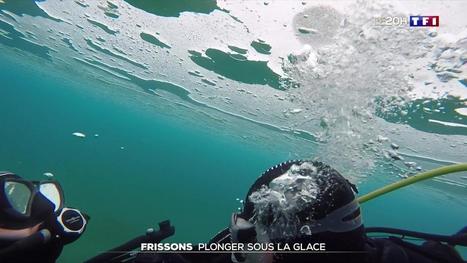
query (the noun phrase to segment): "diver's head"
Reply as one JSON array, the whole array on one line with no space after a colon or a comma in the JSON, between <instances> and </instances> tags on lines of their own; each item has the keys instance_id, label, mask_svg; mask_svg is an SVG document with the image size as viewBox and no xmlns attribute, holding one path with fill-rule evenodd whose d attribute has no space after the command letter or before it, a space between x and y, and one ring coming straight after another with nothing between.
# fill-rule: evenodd
<instances>
[{"instance_id":1,"label":"diver's head","mask_svg":"<svg viewBox=\"0 0 467 263\"><path fill-rule=\"evenodd\" d=\"M31 262L33 258L37 262L52 262L57 258L61 251L64 243L56 238L52 241L45 243L40 243L32 245L28 248L24 247L17 251L12 249L17 242L23 241L36 234L42 232L41 229L47 229L53 232L55 236L60 233L59 228L55 222L65 208L63 208L63 193L58 182L52 180L42 181L32 181L26 180L13 173L7 172L0 172L0 262ZM7 250L9 254L5 254Z\"/></svg>"},{"instance_id":2,"label":"diver's head","mask_svg":"<svg viewBox=\"0 0 467 263\"><path fill-rule=\"evenodd\" d=\"M255 229L255 233L249 239L255 238L257 242L288 243L326 243L326 251L362 251L365 243L365 236L358 203L355 196L356 188L334 169L320 162L295 160L282 163L269 169L258 178L248 192L243 211L233 219L231 225L232 239L237 242L243 242L242 231L248 229L246 221L250 223L249 227ZM303 254L275 254L275 262L302 262ZM243 226L237 225L235 221L242 222ZM322 257L317 254L312 257ZM308 260L311 255L305 255Z\"/></svg>"}]
</instances>

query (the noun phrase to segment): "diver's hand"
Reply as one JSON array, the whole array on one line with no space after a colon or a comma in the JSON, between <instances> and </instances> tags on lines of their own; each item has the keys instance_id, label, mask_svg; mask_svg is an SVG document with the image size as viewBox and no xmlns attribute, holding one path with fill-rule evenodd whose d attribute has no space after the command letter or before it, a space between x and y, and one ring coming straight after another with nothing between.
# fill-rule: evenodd
<instances>
[{"instance_id":1,"label":"diver's hand","mask_svg":"<svg viewBox=\"0 0 467 263\"><path fill-rule=\"evenodd\" d=\"M12 229L0 228L0 239L7 240L22 239L32 235L36 233L40 230L42 223L39 223L31 227L22 229Z\"/></svg>"}]
</instances>

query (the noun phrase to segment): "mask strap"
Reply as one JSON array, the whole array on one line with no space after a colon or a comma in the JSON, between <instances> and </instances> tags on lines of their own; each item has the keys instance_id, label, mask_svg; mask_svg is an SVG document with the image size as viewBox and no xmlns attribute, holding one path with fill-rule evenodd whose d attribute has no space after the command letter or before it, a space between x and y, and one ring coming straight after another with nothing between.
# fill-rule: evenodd
<instances>
[{"instance_id":1,"label":"mask strap","mask_svg":"<svg viewBox=\"0 0 467 263\"><path fill-rule=\"evenodd\" d=\"M347 232L356 229L362 225L362 219L360 214L354 218L347 221L342 220L346 217L350 215L359 209L359 204L356 198L353 201L333 211L320 220L313 221L308 224L305 224L301 227L303 228L307 227L308 234L312 234L329 231L332 232Z\"/></svg>"}]
</instances>

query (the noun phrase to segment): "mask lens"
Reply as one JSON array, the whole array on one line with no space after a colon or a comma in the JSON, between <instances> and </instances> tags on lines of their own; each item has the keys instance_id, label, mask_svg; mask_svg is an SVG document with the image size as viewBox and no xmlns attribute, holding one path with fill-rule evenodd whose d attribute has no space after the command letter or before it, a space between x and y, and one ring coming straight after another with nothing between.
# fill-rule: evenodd
<instances>
[{"instance_id":1,"label":"mask lens","mask_svg":"<svg viewBox=\"0 0 467 263\"><path fill-rule=\"evenodd\" d=\"M13 208L18 212L24 215L27 213L29 201L32 193L31 191L25 184L17 182L5 182L4 189L8 201L12 207Z\"/></svg>"},{"instance_id":2,"label":"mask lens","mask_svg":"<svg viewBox=\"0 0 467 263\"><path fill-rule=\"evenodd\" d=\"M61 207L62 201L59 189L58 188L54 183L44 183L40 185L39 191L55 205L55 209L54 210L56 211Z\"/></svg>"}]
</instances>

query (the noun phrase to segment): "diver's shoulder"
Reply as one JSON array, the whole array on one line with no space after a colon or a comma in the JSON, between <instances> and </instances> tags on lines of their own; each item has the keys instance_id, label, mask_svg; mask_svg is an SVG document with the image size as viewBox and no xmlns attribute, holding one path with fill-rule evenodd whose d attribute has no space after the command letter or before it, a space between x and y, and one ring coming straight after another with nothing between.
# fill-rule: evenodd
<instances>
[{"instance_id":1,"label":"diver's shoulder","mask_svg":"<svg viewBox=\"0 0 467 263\"><path fill-rule=\"evenodd\" d=\"M410 263L409 259L404 249L391 239L387 238L368 238L366 243L365 248L368 253L368 263L391 263L395 262L402 263Z\"/></svg>"},{"instance_id":2,"label":"diver's shoulder","mask_svg":"<svg viewBox=\"0 0 467 263\"><path fill-rule=\"evenodd\" d=\"M394 237L390 237L386 238L368 238L366 244L365 248L369 255L369 263L391 263L395 262L400 263L436 263L440 262L447 263L466 263L459 256L452 247L439 242L431 241L427 241L420 245L405 241L403 239Z\"/></svg>"}]
</instances>

